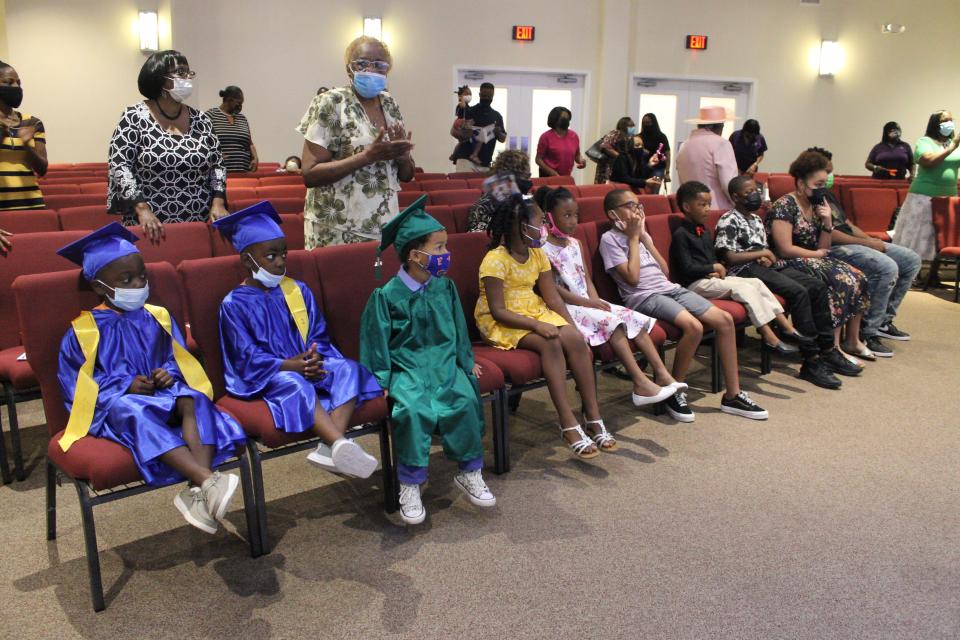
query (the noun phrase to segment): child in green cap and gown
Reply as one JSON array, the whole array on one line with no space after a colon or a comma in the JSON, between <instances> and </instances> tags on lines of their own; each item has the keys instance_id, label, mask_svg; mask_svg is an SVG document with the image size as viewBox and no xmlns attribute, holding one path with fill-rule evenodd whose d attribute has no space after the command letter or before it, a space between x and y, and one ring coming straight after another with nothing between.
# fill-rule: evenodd
<instances>
[{"instance_id":1,"label":"child in green cap and gown","mask_svg":"<svg viewBox=\"0 0 960 640\"><path fill-rule=\"evenodd\" d=\"M460 465L453 484L476 506L491 507L497 501L482 479L484 421L477 376L481 373L474 361L467 326L456 287L445 275L451 259L446 246L447 234L442 225L424 211L425 196L419 199L383 228L379 252L394 244L402 265L397 275L372 293L362 316L360 359L389 394L400 485L400 514L407 524L420 524L427 516L420 497L420 485L426 482L432 435L439 434L445 454Z\"/></svg>"}]
</instances>

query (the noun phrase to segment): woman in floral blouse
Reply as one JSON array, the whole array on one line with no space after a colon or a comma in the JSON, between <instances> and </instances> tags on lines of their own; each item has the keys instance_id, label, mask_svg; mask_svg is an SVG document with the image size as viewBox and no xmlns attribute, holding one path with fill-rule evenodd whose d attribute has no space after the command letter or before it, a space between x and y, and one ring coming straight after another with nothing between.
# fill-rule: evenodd
<instances>
[{"instance_id":1,"label":"woman in floral blouse","mask_svg":"<svg viewBox=\"0 0 960 640\"><path fill-rule=\"evenodd\" d=\"M410 181L413 177L415 166L411 153L413 145L405 130L402 116L394 99L385 91L387 76L392 66L392 58L385 44L376 39L364 36L350 43L345 54L346 71L351 80L351 86L332 89L315 97L297 129L305 138L302 160L303 183L308 187L305 205L305 230L306 248L366 241L380 238L381 228L399 211L397 195L400 181Z\"/></svg>"},{"instance_id":2,"label":"woman in floral blouse","mask_svg":"<svg viewBox=\"0 0 960 640\"><path fill-rule=\"evenodd\" d=\"M866 278L863 273L845 262L829 256L832 228L832 211L826 203L827 160L822 154L807 151L801 154L790 166L790 173L796 182L796 190L778 199L767 216L768 235L779 259L778 265L793 268L818 278L829 287L828 294L836 345L839 349L840 330L843 324L847 325L846 342L841 351L873 360L873 356L859 338L862 317L869 307Z\"/></svg>"}]
</instances>

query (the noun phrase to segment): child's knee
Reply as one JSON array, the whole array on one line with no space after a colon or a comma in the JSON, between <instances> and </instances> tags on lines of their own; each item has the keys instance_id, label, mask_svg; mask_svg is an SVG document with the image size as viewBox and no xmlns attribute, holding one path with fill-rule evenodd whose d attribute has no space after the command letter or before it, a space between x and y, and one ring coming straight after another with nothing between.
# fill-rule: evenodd
<instances>
[{"instance_id":1,"label":"child's knee","mask_svg":"<svg viewBox=\"0 0 960 640\"><path fill-rule=\"evenodd\" d=\"M698 319L688 312L684 312L677 316L674 322L684 335L698 338L703 336L703 325Z\"/></svg>"}]
</instances>

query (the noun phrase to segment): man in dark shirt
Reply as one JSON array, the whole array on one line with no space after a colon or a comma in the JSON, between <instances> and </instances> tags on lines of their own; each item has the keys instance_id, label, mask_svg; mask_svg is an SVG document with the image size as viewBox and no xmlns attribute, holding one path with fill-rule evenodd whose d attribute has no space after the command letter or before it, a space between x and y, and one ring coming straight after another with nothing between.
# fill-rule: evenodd
<instances>
[{"instance_id":1,"label":"man in dark shirt","mask_svg":"<svg viewBox=\"0 0 960 640\"><path fill-rule=\"evenodd\" d=\"M741 174L753 175L757 172L768 148L764 137L760 132L760 127L757 120L751 119L745 122L741 130L734 131L729 139L733 147L738 167Z\"/></svg>"},{"instance_id":2,"label":"man in dark shirt","mask_svg":"<svg viewBox=\"0 0 960 640\"><path fill-rule=\"evenodd\" d=\"M455 127L451 132L454 137L461 141L455 149L453 155L458 172L485 172L489 170L491 164L496 143L505 141L507 136L502 115L491 107L495 89L492 83L486 82L481 85L479 93L479 104L468 108L464 121L460 127ZM474 151L476 130L493 125L493 137L485 143L477 154L480 164L475 163L470 159ZM473 122L471 127L467 122Z\"/></svg>"},{"instance_id":3,"label":"man in dark shirt","mask_svg":"<svg viewBox=\"0 0 960 640\"><path fill-rule=\"evenodd\" d=\"M784 331L791 334L796 332L790 320L784 316L782 306L762 281L756 278L742 278L734 276L727 276L725 267L717 258L711 233L705 226L710 215L711 197L710 190L705 184L694 181L683 183L677 193L677 202L685 218L681 225L674 231L670 250L671 262L671 272L682 286L708 299L726 298L741 302L746 308L752 324L756 327L768 349L781 354L796 353L798 349L781 341L768 324L775 320Z\"/></svg>"}]
</instances>

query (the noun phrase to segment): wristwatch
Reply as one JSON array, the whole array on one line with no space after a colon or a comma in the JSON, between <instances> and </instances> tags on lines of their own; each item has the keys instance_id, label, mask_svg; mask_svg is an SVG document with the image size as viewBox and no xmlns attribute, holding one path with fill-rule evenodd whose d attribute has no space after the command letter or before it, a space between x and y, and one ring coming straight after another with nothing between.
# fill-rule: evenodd
<instances>
[{"instance_id":1,"label":"wristwatch","mask_svg":"<svg viewBox=\"0 0 960 640\"><path fill-rule=\"evenodd\" d=\"M828 232L828 233L833 231L835 227L831 226L829 228L827 227L822 227L822 230Z\"/></svg>"}]
</instances>

